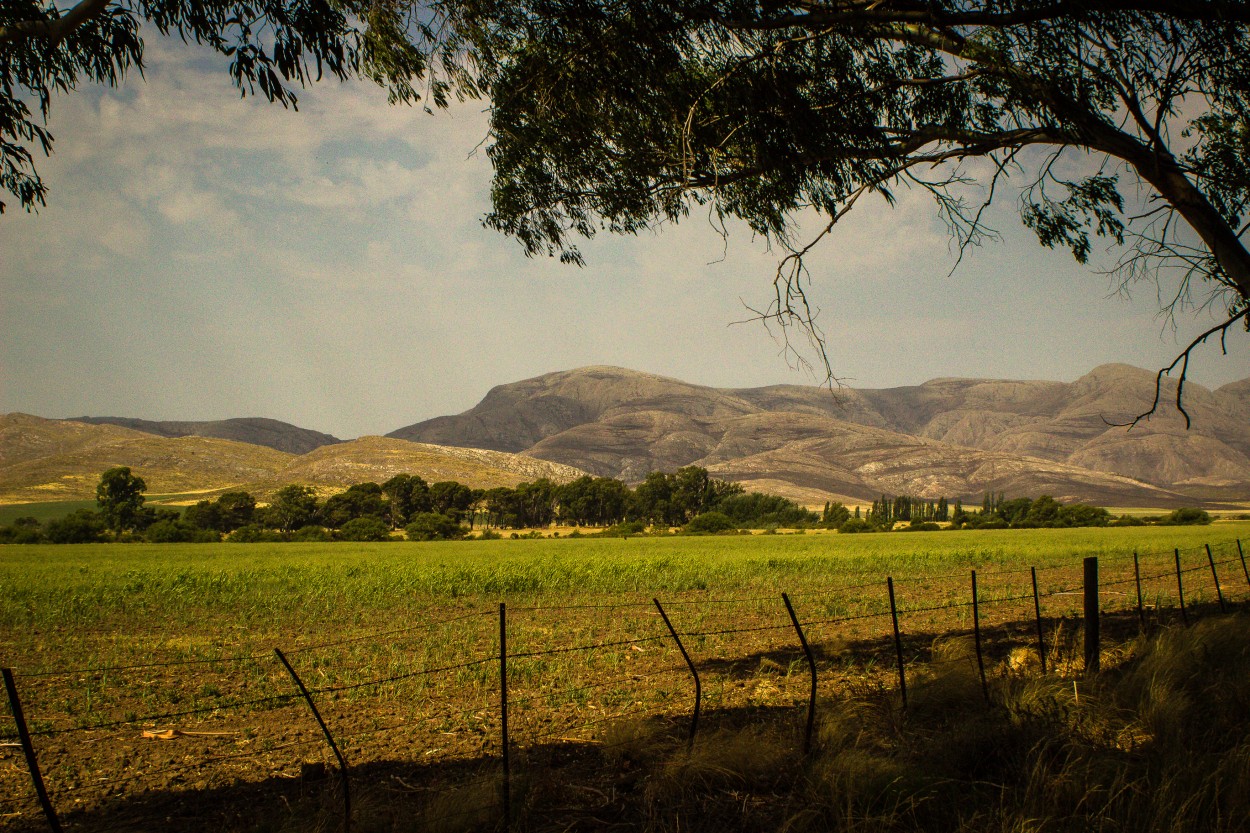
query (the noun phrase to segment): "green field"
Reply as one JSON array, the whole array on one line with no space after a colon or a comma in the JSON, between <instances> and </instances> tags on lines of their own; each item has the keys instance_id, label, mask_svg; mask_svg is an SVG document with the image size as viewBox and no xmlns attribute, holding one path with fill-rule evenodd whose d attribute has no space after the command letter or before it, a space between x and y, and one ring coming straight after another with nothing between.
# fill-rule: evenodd
<instances>
[{"instance_id":1,"label":"green field","mask_svg":"<svg viewBox=\"0 0 1250 833\"><path fill-rule=\"evenodd\" d=\"M555 741L585 750L611 744L619 727L657 718L680 733L690 715L690 676L651 599L660 598L703 674L703 706L712 725L754 714L802 715L809 688L804 661L780 593L787 592L816 655L822 699L838 701L870 691L893 692L896 671L885 578L895 579L908 672L922 682L931 668L972 668L957 639L971 631L970 570L978 570L981 627L993 679L1009 680L1020 651L1037 659L1029 567L1037 567L1046 627L1048 666L1062 680L1080 672L1076 623L1082 558L1099 556L1108 631L1136 623L1132 555L1140 553L1146 605L1152 621L1176 621L1175 547L1181 550L1190 615L1208 616L1217 600L1204 546L1213 546L1223 593L1241 604L1250 596L1236 542L1250 536L1250 522L1201 526L840 535L832 534L474 541L437 543L0 546L0 664L14 668L58 801L79 807L81 830L107 824L116 802L133 802L126 812L157 814L130 790L109 788L118 779L145 793L180 796L206 814L218 806L213 790L239 790L328 757L304 708L289 699L292 682L273 657L280 647L304 676L342 747L356 766L422 766L396 776L429 789L459 767L493 776L498 758L498 603L507 603L510 696L514 698L512 744L520 755L537 754ZM258 785L269 814L258 829L306 829ZM218 740L141 742L140 731L171 728ZM0 771L0 783L14 795L28 793L17 765ZM204 825L251 830L208 814ZM311 827L333 827L324 807ZM39 826L28 806L21 817L31 830Z\"/></svg>"}]
</instances>

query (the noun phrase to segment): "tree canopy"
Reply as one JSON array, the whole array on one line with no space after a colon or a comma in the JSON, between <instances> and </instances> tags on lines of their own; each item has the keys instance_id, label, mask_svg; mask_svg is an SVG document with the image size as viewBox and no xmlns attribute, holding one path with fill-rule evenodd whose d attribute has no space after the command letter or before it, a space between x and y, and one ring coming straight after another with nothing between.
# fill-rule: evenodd
<instances>
[{"instance_id":1,"label":"tree canopy","mask_svg":"<svg viewBox=\"0 0 1250 833\"><path fill-rule=\"evenodd\" d=\"M1215 304L1228 314L1205 338L1246 319L1250 298L1250 253L1244 243L1250 188L1250 5L1242 0L836 0L784 3L737 0L469 0L454 5L453 17L472 50L482 87L492 98L490 155L496 169L489 225L516 237L528 251L581 261L576 242L603 229L624 234L706 210L719 220L735 218L786 249L764 319L815 331L802 257L867 193L893 200L900 188L918 188L930 193L961 249L988 236L982 210L1010 178L1020 187L1019 216L1045 247L1065 247L1084 263L1097 236L1121 247L1122 279L1159 278L1176 293L1164 305ZM793 240L797 221L811 210L824 217L815 239ZM1183 380L1188 349L1178 359Z\"/></svg>"}]
</instances>

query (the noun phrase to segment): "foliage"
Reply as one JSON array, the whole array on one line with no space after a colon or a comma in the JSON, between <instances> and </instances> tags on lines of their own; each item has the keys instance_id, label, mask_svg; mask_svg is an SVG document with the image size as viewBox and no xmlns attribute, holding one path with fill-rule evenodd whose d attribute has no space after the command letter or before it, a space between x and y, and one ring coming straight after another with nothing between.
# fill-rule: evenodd
<instances>
[{"instance_id":1,"label":"foliage","mask_svg":"<svg viewBox=\"0 0 1250 833\"><path fill-rule=\"evenodd\" d=\"M43 535L50 543L63 544L95 543L105 540L108 527L104 514L81 508L63 518L50 520L43 528Z\"/></svg>"},{"instance_id":2,"label":"foliage","mask_svg":"<svg viewBox=\"0 0 1250 833\"><path fill-rule=\"evenodd\" d=\"M683 532L694 535L705 534L716 534L737 530L737 525L730 517L719 511L710 511L695 516L683 527Z\"/></svg>"},{"instance_id":3,"label":"foliage","mask_svg":"<svg viewBox=\"0 0 1250 833\"><path fill-rule=\"evenodd\" d=\"M418 513L404 529L407 539L413 541L456 540L464 538L468 534L468 529L458 523L455 519L441 513Z\"/></svg>"},{"instance_id":4,"label":"foliage","mask_svg":"<svg viewBox=\"0 0 1250 833\"><path fill-rule=\"evenodd\" d=\"M42 542L44 538L40 523L37 518L25 516L15 519L10 525L0 526L0 544L33 544Z\"/></svg>"},{"instance_id":5,"label":"foliage","mask_svg":"<svg viewBox=\"0 0 1250 833\"><path fill-rule=\"evenodd\" d=\"M387 514L387 506L383 496L383 488L375 483L370 482L352 485L346 491L329 497L317 512L322 525L333 529L337 529L354 520L372 518L381 521Z\"/></svg>"},{"instance_id":6,"label":"foliage","mask_svg":"<svg viewBox=\"0 0 1250 833\"><path fill-rule=\"evenodd\" d=\"M220 540L221 534L215 530L196 526L181 519L170 519L166 518L155 522L144 530L144 538L150 543L196 543L215 542Z\"/></svg>"},{"instance_id":7,"label":"foliage","mask_svg":"<svg viewBox=\"0 0 1250 833\"><path fill-rule=\"evenodd\" d=\"M363 77L387 87L392 102L416 103L421 97L417 83L426 78L431 53L438 49L420 4L367 2L363 0L222 0L210 3L179 0L81 0L66 12L47 0L9 0L0 6L0 187L15 195L24 208L32 210L45 203L46 187L34 169L34 152L50 153L54 137L31 113L32 104L46 124L54 93L73 90L85 80L117 87L130 69L143 70L144 33L156 32L206 46L227 60L230 79L243 96L259 94L288 108L298 106L294 87L320 80L325 72L339 79ZM436 106L446 106L449 90L447 80L429 78L424 91ZM459 93L474 95L473 83L446 59L447 76L459 81Z\"/></svg>"},{"instance_id":8,"label":"foliage","mask_svg":"<svg viewBox=\"0 0 1250 833\"><path fill-rule=\"evenodd\" d=\"M248 492L236 491L222 494L216 501L200 501L186 510L183 515L183 521L198 528L228 533L252 522L256 507L256 500Z\"/></svg>"},{"instance_id":9,"label":"foliage","mask_svg":"<svg viewBox=\"0 0 1250 833\"><path fill-rule=\"evenodd\" d=\"M284 531L291 531L310 524L317 518L318 504L315 491L310 487L298 485L289 485L278 491L273 500L260 514L261 524Z\"/></svg>"},{"instance_id":10,"label":"foliage","mask_svg":"<svg viewBox=\"0 0 1250 833\"><path fill-rule=\"evenodd\" d=\"M1205 510L1189 507L1185 507L1174 511L1160 521L1160 525L1203 525L1212 523L1211 517Z\"/></svg>"},{"instance_id":11,"label":"foliage","mask_svg":"<svg viewBox=\"0 0 1250 833\"><path fill-rule=\"evenodd\" d=\"M391 540L390 528L380 517L360 517L347 522L338 530L337 539L346 541L367 542L371 541L375 542Z\"/></svg>"},{"instance_id":12,"label":"foliage","mask_svg":"<svg viewBox=\"0 0 1250 833\"><path fill-rule=\"evenodd\" d=\"M96 500L106 527L115 533L134 528L139 525L144 502L144 493L147 487L143 479L132 474L129 467L121 466L108 469L102 475L96 490Z\"/></svg>"},{"instance_id":13,"label":"foliage","mask_svg":"<svg viewBox=\"0 0 1250 833\"><path fill-rule=\"evenodd\" d=\"M1084 263L1098 238L1125 246L1120 264L1125 281L1175 268L1181 290L1171 305L1181 309L1194 293L1230 314L1209 336L1244 318L1250 298L1250 254L1242 241L1250 202L1250 130L1250 7L1238 0L1184 3L1125 0L1110 4L1037 3L1032 0L946 0L925 4L852 0L787 5L736 0L655 0L649 3L553 0L468 0L442 8L492 103L490 157L495 169L489 225L519 240L526 252L582 262L576 241L604 230L627 234L709 212L719 227L734 218L786 249L771 302L760 317L816 333L813 309L806 303L804 256L865 193L893 203L901 190L916 189L931 195L960 252L995 235L983 224L982 209L1013 176L1018 181L1020 218L1044 246L1067 248ZM823 230L806 243L793 241L796 220L811 210L821 215Z\"/></svg>"}]
</instances>

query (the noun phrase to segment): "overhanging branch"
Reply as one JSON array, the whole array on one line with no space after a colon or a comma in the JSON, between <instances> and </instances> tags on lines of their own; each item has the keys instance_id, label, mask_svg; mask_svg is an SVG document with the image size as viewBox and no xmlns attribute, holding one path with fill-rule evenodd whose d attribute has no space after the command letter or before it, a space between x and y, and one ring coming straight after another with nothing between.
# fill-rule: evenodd
<instances>
[{"instance_id":1,"label":"overhanging branch","mask_svg":"<svg viewBox=\"0 0 1250 833\"><path fill-rule=\"evenodd\" d=\"M1132 428L1143 420L1147 420L1158 411L1162 395L1164 375L1171 376L1171 372L1180 365L1174 404L1184 418L1187 431L1191 425L1191 419L1183 404L1183 389L1186 381L1191 352L1219 332L1222 353L1227 354L1226 339L1227 332L1234 323L1246 319L1250 312L1250 305L1231 316L1222 323L1209 329L1194 339L1176 358L1170 365L1159 370L1156 376L1155 393L1151 407L1128 422L1122 423L1108 423L1109 425Z\"/></svg>"}]
</instances>

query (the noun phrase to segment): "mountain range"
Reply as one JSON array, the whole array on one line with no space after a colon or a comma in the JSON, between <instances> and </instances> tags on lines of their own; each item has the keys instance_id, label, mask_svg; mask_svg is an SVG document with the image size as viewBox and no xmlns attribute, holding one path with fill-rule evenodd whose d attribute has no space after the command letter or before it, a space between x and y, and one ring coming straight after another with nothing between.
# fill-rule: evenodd
<instances>
[{"instance_id":1,"label":"mountain range","mask_svg":"<svg viewBox=\"0 0 1250 833\"><path fill-rule=\"evenodd\" d=\"M814 505L830 499L861 503L883 493L976 500L986 491L1084 501L1118 508L1250 502L1250 378L1211 390L1189 382L1184 390L1191 428L1173 406L1129 429L1122 424L1149 408L1154 395L1155 373L1124 365L1102 365L1072 383L953 378L888 389L838 389L791 385L738 389L712 388L621 368L587 366L494 387L474 409L402 427L386 436L347 441L271 419L235 419L210 422L159 422L111 416L59 421L14 414L0 417L0 502L91 497L99 472L113 464L131 465L156 493L194 493L247 487L262 495L290 482L310 483L328 492L365 480L381 481L400 471L487 487L545 476L564 481L585 472L637 482L649 472L700 464L717 476ZM1170 402L1175 389L1164 389L1162 401Z\"/></svg>"}]
</instances>

